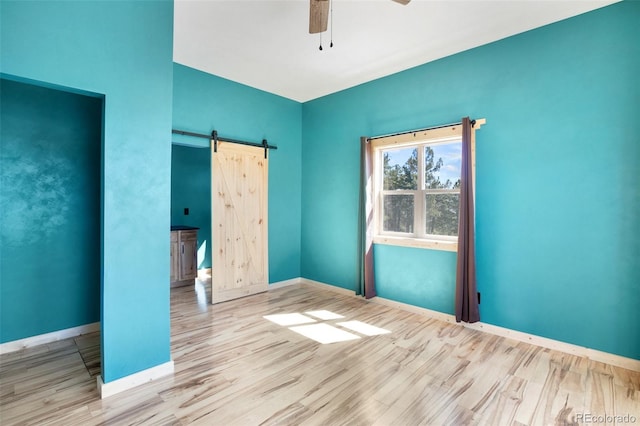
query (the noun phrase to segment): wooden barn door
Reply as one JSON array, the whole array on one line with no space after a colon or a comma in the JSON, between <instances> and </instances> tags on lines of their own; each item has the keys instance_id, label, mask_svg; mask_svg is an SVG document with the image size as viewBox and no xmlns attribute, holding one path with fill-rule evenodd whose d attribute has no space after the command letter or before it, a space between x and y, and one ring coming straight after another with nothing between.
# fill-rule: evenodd
<instances>
[{"instance_id":1,"label":"wooden barn door","mask_svg":"<svg viewBox=\"0 0 640 426\"><path fill-rule=\"evenodd\" d=\"M212 151L212 303L218 303L268 290L267 190L268 186L268 162L264 155L265 149L219 141L216 152Z\"/></svg>"}]
</instances>

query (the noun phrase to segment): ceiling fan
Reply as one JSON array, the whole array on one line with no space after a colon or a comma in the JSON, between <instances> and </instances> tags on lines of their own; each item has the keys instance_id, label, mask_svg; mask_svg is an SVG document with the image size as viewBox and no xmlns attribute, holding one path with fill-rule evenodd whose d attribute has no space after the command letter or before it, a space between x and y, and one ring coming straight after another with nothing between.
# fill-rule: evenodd
<instances>
[{"instance_id":1,"label":"ceiling fan","mask_svg":"<svg viewBox=\"0 0 640 426\"><path fill-rule=\"evenodd\" d=\"M329 4L331 0L310 0L310 8L309 31L310 34L320 33L327 30L329 11ZM392 0L398 3L406 5L412 0Z\"/></svg>"}]
</instances>

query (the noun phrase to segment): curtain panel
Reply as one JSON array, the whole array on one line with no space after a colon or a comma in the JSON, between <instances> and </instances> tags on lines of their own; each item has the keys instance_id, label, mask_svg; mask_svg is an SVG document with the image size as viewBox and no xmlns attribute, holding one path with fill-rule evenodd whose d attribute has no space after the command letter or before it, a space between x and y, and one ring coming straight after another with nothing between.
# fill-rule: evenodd
<instances>
[{"instance_id":1,"label":"curtain panel","mask_svg":"<svg viewBox=\"0 0 640 426\"><path fill-rule=\"evenodd\" d=\"M360 282L358 294L362 295L368 299L376 296L374 270L374 251L373 246L374 224L373 177L373 151L371 141L366 137L361 137L361 158L360 191L359 226L359 250Z\"/></svg>"},{"instance_id":2,"label":"curtain panel","mask_svg":"<svg viewBox=\"0 0 640 426\"><path fill-rule=\"evenodd\" d=\"M475 235L474 222L474 203L473 176L471 152L472 124L471 120L467 117L462 119L462 146L461 179L459 211L458 249L455 299L455 313L457 322L462 321L472 323L480 320L476 280Z\"/></svg>"}]
</instances>

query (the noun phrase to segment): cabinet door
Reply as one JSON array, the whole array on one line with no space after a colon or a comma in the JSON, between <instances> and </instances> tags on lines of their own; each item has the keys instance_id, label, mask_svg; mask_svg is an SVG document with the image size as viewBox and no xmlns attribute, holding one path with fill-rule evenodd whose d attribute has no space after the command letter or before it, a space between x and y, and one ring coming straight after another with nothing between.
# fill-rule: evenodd
<instances>
[{"instance_id":1,"label":"cabinet door","mask_svg":"<svg viewBox=\"0 0 640 426\"><path fill-rule=\"evenodd\" d=\"M180 246L181 254L180 258L181 262L181 273L180 280L184 280L195 279L197 276L197 231L181 231Z\"/></svg>"},{"instance_id":2,"label":"cabinet door","mask_svg":"<svg viewBox=\"0 0 640 426\"><path fill-rule=\"evenodd\" d=\"M170 253L170 282L174 282L179 280L179 265L180 251L177 232L171 232Z\"/></svg>"}]
</instances>

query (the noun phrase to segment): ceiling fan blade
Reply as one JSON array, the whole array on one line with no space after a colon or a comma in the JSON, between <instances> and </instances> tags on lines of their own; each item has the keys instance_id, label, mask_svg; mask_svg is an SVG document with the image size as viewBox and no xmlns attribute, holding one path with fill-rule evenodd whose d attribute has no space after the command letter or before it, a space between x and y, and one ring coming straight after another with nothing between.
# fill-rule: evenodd
<instances>
[{"instance_id":1,"label":"ceiling fan blade","mask_svg":"<svg viewBox=\"0 0 640 426\"><path fill-rule=\"evenodd\" d=\"M406 5L412 0L392 0L394 1L401 4Z\"/></svg>"},{"instance_id":2,"label":"ceiling fan blade","mask_svg":"<svg viewBox=\"0 0 640 426\"><path fill-rule=\"evenodd\" d=\"M323 32L327 30L329 10L329 0L310 0L310 8L309 29L309 33L311 34Z\"/></svg>"}]
</instances>

